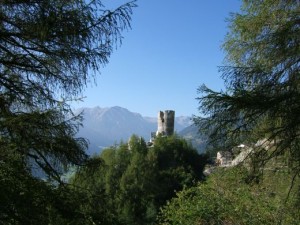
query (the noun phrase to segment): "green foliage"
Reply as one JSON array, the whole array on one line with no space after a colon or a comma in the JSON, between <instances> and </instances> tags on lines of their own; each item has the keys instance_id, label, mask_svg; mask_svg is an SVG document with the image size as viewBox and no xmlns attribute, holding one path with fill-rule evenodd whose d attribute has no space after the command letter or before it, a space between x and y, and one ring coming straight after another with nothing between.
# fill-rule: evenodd
<instances>
[{"instance_id":1,"label":"green foliage","mask_svg":"<svg viewBox=\"0 0 300 225\"><path fill-rule=\"evenodd\" d=\"M0 200L1 204L0 209L0 224L6 225L9 224L59 224L87 224L86 213L78 207L80 202L86 197L79 192L72 190L65 186L54 186L50 183L34 177L31 174L24 166L22 160L22 156L14 153L7 153L5 160L1 161L0 180L0 185L1 189L0 196Z\"/></svg>"},{"instance_id":2,"label":"green foliage","mask_svg":"<svg viewBox=\"0 0 300 225\"><path fill-rule=\"evenodd\" d=\"M154 224L159 209L168 200L175 196L175 192L183 189L183 187L190 187L203 178L203 169L206 161L205 157L198 155L196 151L183 140L175 136L167 137L158 137L153 147L147 147L144 140L136 136L132 136L128 143L116 147L112 147L104 150L99 157L103 162L94 173L90 173L85 167L81 170L73 177L72 184L80 189L84 189L93 196L92 201L101 201L102 205L100 210L103 217L111 222L107 224ZM83 207L87 206L91 203L83 203Z\"/></svg>"},{"instance_id":3,"label":"green foliage","mask_svg":"<svg viewBox=\"0 0 300 225\"><path fill-rule=\"evenodd\" d=\"M175 136L171 136L169 137L164 137L156 139L154 147L150 150L149 154L155 155L157 164L157 170L159 171L156 177L157 182L160 186L159 194L156 201L159 202L159 205L163 205L167 200L175 196L175 191L181 190L185 185L190 186L194 185L198 181L204 179L202 171L203 171L206 162L206 158L202 155L200 155L185 141Z\"/></svg>"},{"instance_id":4,"label":"green foliage","mask_svg":"<svg viewBox=\"0 0 300 225\"><path fill-rule=\"evenodd\" d=\"M0 200L1 204L0 209L0 224L37 224L45 222L46 207L43 203L47 198L47 192L49 188L40 181L30 176L22 164L22 161L19 155L13 153L9 153L4 155L7 157L3 160L1 160L0 181L0 185L1 189L0 194ZM32 216L28 217L32 212L33 209L35 213Z\"/></svg>"},{"instance_id":5,"label":"green foliage","mask_svg":"<svg viewBox=\"0 0 300 225\"><path fill-rule=\"evenodd\" d=\"M162 210L159 219L161 224L167 225L168 224L180 224L184 225L201 224L244 224L298 224L300 221L299 207L297 207L297 189L293 189L291 196L286 202L286 196L290 187L285 181L286 177L290 175L285 171L270 171L261 185L251 185L246 182L248 175L248 171L244 168L232 168L228 169L220 169L210 176L206 182L194 187L186 189L181 192L177 193L177 198L173 198Z\"/></svg>"},{"instance_id":6,"label":"green foliage","mask_svg":"<svg viewBox=\"0 0 300 225\"><path fill-rule=\"evenodd\" d=\"M129 26L130 14L134 3L125 4L114 11L104 11L101 1L92 1L88 2L82 1L40 1L36 3L31 1L16 2L5 1L0 4L1 26L0 46L1 50L0 57L0 114L1 122L0 127L1 141L9 145L16 143L16 150L25 156L31 158L48 173L55 167L55 163L48 160L53 158L63 164L70 163L79 164L85 157L84 151L87 143L81 139L77 139L73 137L77 130L80 117L74 117L66 101L77 98L89 79L88 73L93 69L98 70L100 66L106 63L116 41L121 39L120 32ZM74 119L66 121L69 117Z\"/></svg>"},{"instance_id":7,"label":"green foliage","mask_svg":"<svg viewBox=\"0 0 300 225\"><path fill-rule=\"evenodd\" d=\"M68 102L80 98L80 94L88 82L92 81L96 72L99 72L101 66L106 64L114 46L118 46L122 39L121 32L125 29L130 28L130 18L135 1L127 3L112 11L106 10L101 1L96 0L86 1L77 0L69 1L62 0L50 1L46 0L36 1L7 1L0 2L0 155L0 224L89 224L89 218L85 216L86 210L76 207L81 195L79 189L75 194L74 190L64 187L61 180L61 175L70 165L86 165L88 157L85 152L87 145L87 141L81 138L74 138L81 121L81 116L73 115Z\"/></svg>"},{"instance_id":8,"label":"green foliage","mask_svg":"<svg viewBox=\"0 0 300 225\"><path fill-rule=\"evenodd\" d=\"M228 66L221 68L222 76L225 82L226 90L218 92L212 91L204 85L198 89L201 95L198 99L200 104L199 109L206 118L194 118L197 125L208 133L211 141L215 146L226 150L241 143L253 145L259 140L266 140L270 143L274 143L275 147L268 150L269 154L263 154L264 149L261 145L254 151L260 151L259 155L267 157L261 157L262 161L281 155L285 155L294 173L300 175L299 133L300 127L299 113L300 105L300 91L299 66L300 40L299 15L300 5L298 1L265 0L267 1L245 0L240 13L232 14L229 20L229 31L224 44L224 48L227 53Z\"/></svg>"}]
</instances>

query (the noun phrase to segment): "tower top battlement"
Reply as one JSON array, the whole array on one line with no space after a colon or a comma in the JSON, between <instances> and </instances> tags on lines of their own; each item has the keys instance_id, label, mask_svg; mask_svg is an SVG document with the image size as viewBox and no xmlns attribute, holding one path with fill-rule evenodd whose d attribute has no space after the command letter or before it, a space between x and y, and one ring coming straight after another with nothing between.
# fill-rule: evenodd
<instances>
[{"instance_id":1,"label":"tower top battlement","mask_svg":"<svg viewBox=\"0 0 300 225\"><path fill-rule=\"evenodd\" d=\"M158 114L158 128L156 134L156 135L160 134L169 136L173 134L174 133L174 129L175 111L173 110L166 110L163 112L164 111L159 111Z\"/></svg>"}]
</instances>

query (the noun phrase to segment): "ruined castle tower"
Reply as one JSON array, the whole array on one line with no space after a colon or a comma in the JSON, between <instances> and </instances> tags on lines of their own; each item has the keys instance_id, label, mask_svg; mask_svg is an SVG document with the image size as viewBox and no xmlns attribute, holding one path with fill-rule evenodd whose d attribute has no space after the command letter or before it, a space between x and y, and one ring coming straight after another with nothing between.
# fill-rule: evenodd
<instances>
[{"instance_id":1,"label":"ruined castle tower","mask_svg":"<svg viewBox=\"0 0 300 225\"><path fill-rule=\"evenodd\" d=\"M163 112L161 111L159 111L158 116L158 129L156 133L156 135L160 134L170 136L168 135L172 135L174 132L174 127L175 111L171 110L167 110Z\"/></svg>"}]
</instances>

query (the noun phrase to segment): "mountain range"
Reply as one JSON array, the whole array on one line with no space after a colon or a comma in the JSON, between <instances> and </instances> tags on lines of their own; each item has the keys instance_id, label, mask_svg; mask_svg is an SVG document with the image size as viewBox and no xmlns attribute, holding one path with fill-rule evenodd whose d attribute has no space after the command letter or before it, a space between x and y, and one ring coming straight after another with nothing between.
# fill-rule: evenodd
<instances>
[{"instance_id":1,"label":"mountain range","mask_svg":"<svg viewBox=\"0 0 300 225\"><path fill-rule=\"evenodd\" d=\"M103 148L117 144L118 144L122 141L126 143L133 134L143 137L146 141L150 140L151 132L156 132L157 128L157 117L145 117L138 113L132 112L125 108L115 106L113 107L109 107L103 108L99 107L89 108L80 108L75 110L75 114L82 113L84 119L82 123L83 125L79 131L78 136L83 137L89 140L89 146L88 153L90 154L99 153ZM191 118L187 116L182 116L178 117L175 117L175 132L179 135L186 136L189 141L193 144L197 144L196 138L197 140L197 129L192 124Z\"/></svg>"}]
</instances>

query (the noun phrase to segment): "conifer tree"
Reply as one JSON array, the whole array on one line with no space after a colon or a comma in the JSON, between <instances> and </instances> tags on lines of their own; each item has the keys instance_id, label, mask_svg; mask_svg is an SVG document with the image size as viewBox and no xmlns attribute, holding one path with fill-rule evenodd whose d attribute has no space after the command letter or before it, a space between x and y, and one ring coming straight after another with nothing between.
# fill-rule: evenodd
<instances>
[{"instance_id":1,"label":"conifer tree","mask_svg":"<svg viewBox=\"0 0 300 225\"><path fill-rule=\"evenodd\" d=\"M241 8L241 12L232 14L229 20L229 32L225 40L223 47L227 55L226 60L227 66L220 68L225 84L225 91L213 91L204 85L199 88L199 110L203 117L195 117L196 124L208 133L212 142L224 149L229 149L238 144L245 143L253 144L260 140L265 144L276 143L266 153L263 145L257 146L257 155L262 165L271 158L281 155L285 155L289 161L290 168L295 172L295 176L300 176L300 140L299 136L300 128L300 121L299 117L300 105L300 1L284 0L244 0Z\"/></svg>"},{"instance_id":2,"label":"conifer tree","mask_svg":"<svg viewBox=\"0 0 300 225\"><path fill-rule=\"evenodd\" d=\"M79 98L82 92L88 83L93 81L103 65L107 64L110 56L114 49L120 45L122 40L121 32L129 28L132 10L135 5L134 1L125 4L113 10L109 10L103 5L101 0L74 0L70 1L62 0L24 0L20 1L10 0L5 0L0 2L0 184L1 192L7 193L1 196L0 220L5 224L41 224L37 221L45 224L41 218L42 214L36 213L28 214L24 208L24 197L28 202L26 207L45 209L44 220L51 216L45 210L51 208L46 193L51 197L51 190L56 193L52 187L53 184L62 184L61 175L69 165L84 165L88 157L85 152L87 145L87 141L81 138L75 138L81 118L73 115L70 106L70 101ZM30 196L40 196L40 200L30 201ZM50 179L51 183L44 183L45 179ZM6 188L8 181L12 188ZM19 177L18 171L24 175Z\"/></svg>"}]
</instances>

